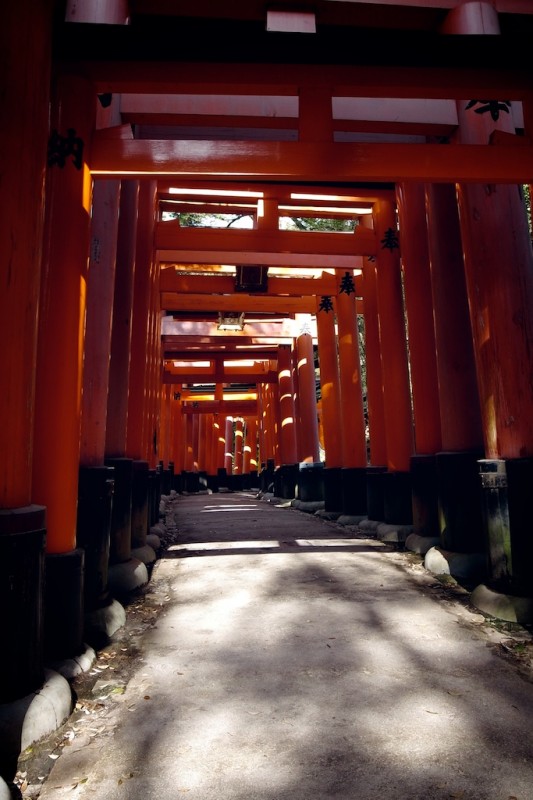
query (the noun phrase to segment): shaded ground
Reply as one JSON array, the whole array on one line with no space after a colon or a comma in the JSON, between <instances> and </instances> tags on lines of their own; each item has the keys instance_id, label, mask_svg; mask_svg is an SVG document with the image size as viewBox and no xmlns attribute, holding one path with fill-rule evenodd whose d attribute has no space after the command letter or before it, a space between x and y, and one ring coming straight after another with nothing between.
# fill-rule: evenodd
<instances>
[{"instance_id":1,"label":"shaded ground","mask_svg":"<svg viewBox=\"0 0 533 800\"><path fill-rule=\"evenodd\" d=\"M467 592L428 576L415 555L391 551L372 540L354 539L338 526L290 509L276 508L243 494L181 497L178 506L178 538L163 555L143 596L129 605L126 626L100 655L92 673L74 682L79 707L63 729L21 758L19 778L25 796L53 800L66 796L107 800L187 797L191 800L278 800L406 798L463 798L467 800L529 800L533 798L531 636L515 626L491 625L469 606Z\"/></svg>"}]
</instances>

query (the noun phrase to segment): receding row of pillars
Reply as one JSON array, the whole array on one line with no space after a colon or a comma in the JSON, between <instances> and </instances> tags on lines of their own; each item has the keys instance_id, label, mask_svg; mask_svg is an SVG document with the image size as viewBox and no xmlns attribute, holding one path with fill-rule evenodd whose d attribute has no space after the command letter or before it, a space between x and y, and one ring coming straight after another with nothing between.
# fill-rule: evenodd
<instances>
[{"instance_id":1,"label":"receding row of pillars","mask_svg":"<svg viewBox=\"0 0 533 800\"><path fill-rule=\"evenodd\" d=\"M180 426L161 385L158 264L152 251L156 181L100 180L93 185L87 166L92 130L115 123L113 103L107 110L96 104L92 86L80 77L51 76L52 2L35 7L26 0L9 14L1 33L12 80L4 86L4 162L1 188L0 394L0 538L2 573L0 601L4 608L11 658L3 660L1 686L17 697L39 685L43 676L44 627L59 633L72 624L75 632L62 638L73 651L81 635L77 621L83 609L86 549L79 547L86 476L98 475L101 498L113 491L116 529L123 538L110 539L110 559L128 560L132 546L142 545L150 521L148 488L158 468L162 436L176 442L180 434L179 458L187 472L196 440L206 465L220 464L220 430L199 414L180 414ZM436 473L438 523L445 544L456 549L487 548L487 536L497 544L489 552L492 574L520 590L527 582L521 565L530 565L533 556L527 530L527 498L532 490L531 461L533 457L533 266L527 221L519 186L398 184L396 204L384 199L375 204L372 225L382 246L376 260L363 259L368 420L363 415L353 296L338 295L329 311L316 306L322 396L321 420L327 470L363 469L367 482L374 476L368 469L387 476L387 483L411 499L423 495L431 469ZM259 390L258 456L281 466L319 461L313 342L303 331L293 347L279 350L280 383ZM469 512L480 469L520 476L508 487L510 535L492 528L493 519L478 525L479 510ZM487 144L493 129L514 134L509 116L497 120L469 111L458 101L458 142ZM484 2L483 30L476 16L465 13L466 3L449 14L449 32L485 33L489 20L497 33L497 11ZM241 449L232 452L232 469L241 469ZM45 599L45 571L56 596ZM246 440L235 438L242 445L242 471L245 467ZM367 459L365 427L370 427L370 451ZM393 244L399 220L399 246Z\"/></svg>"}]
</instances>

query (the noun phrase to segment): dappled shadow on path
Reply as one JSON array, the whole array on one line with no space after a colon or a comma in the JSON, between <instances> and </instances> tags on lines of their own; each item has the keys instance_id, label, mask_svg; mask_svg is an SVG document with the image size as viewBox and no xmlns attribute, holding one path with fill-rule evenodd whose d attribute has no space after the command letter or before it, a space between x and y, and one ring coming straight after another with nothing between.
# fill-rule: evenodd
<instances>
[{"instance_id":1,"label":"dappled shadow on path","mask_svg":"<svg viewBox=\"0 0 533 800\"><path fill-rule=\"evenodd\" d=\"M156 627L144 637L142 667L129 690L150 699L131 708L128 728L120 730L113 744L120 749L122 773L131 766L134 777L127 785L128 800L165 796L198 800L441 800L456 798L463 800L531 800L533 769L530 723L533 713L533 687L493 655L473 625L460 623L451 606L440 604L411 583L389 554L367 543L341 538L337 527L286 509L265 508L253 500L240 501L249 517L241 529L235 520L242 513L202 513L202 502L217 505L213 498L186 498L178 514L179 539L160 564L155 578L167 581L170 601ZM328 546L340 538L347 543L341 550ZM124 797L116 788L102 799ZM255 540L266 544L266 549L250 547ZM174 560L181 549L188 557ZM278 558L267 558L277 546Z\"/></svg>"}]
</instances>

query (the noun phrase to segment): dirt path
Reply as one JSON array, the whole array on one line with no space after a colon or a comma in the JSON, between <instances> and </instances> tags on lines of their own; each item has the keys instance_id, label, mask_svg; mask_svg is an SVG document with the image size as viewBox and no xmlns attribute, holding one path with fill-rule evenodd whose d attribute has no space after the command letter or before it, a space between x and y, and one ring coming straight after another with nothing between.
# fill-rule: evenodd
<instances>
[{"instance_id":1,"label":"dirt path","mask_svg":"<svg viewBox=\"0 0 533 800\"><path fill-rule=\"evenodd\" d=\"M498 630L468 606L468 596L457 588L443 586L421 568L416 558L389 550L376 541L354 538L337 525L290 509L274 507L245 494L180 497L177 516L179 537L158 562L145 596L128 608L128 622L115 643L100 654L94 673L79 684L79 710L55 739L56 749L28 758L25 797L144 800L186 797L190 800L415 800L504 800L533 798L533 684L519 674L530 667L531 639L527 632ZM39 786L38 759L54 761L53 770Z\"/></svg>"}]
</instances>

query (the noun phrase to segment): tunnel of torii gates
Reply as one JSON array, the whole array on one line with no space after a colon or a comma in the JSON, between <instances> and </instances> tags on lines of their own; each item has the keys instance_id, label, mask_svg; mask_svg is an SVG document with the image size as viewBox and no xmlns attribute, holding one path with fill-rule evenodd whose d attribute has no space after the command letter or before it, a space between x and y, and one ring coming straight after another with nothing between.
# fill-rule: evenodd
<instances>
[{"instance_id":1,"label":"tunnel of torii gates","mask_svg":"<svg viewBox=\"0 0 533 800\"><path fill-rule=\"evenodd\" d=\"M0 290L0 558L3 629L0 704L21 698L42 685L45 665L79 653L91 622L114 602L110 579L135 580L163 492L258 486L288 497L323 500L326 510L409 526L421 537L437 537L444 552L478 556L484 568L479 585L527 604L532 599L533 547L529 502L533 494L533 265L524 191L533 180L533 82L527 47L512 47L498 26L513 15L530 22L531 4L515 1L431 3L441 14L438 31L420 30L411 49L388 35L386 59L378 60L384 31L366 29L355 53L348 46L354 28L321 31L320 58L311 58L313 34L263 32L249 39L234 20L212 21L224 40L211 39L209 64L194 57L198 30L182 17L179 60L162 60L142 37L143 26L104 17L125 7L124 2L99 2L96 20L77 18L88 4L71 4L71 22L56 22L51 3L22 0L3 14L2 49L9 68L4 94ZM233 214L251 219L251 227L195 228L179 224L181 213ZM352 232L285 230L279 220L301 217L356 220ZM156 47L163 49L177 29L162 15ZM412 0L390 6L391 14L428 5ZM374 6L323 1L312 5L326 13L327 7ZM504 59L492 58L498 36L506 43ZM223 330L226 317L235 317L243 329ZM364 371L358 331L364 329Z\"/></svg>"}]
</instances>

